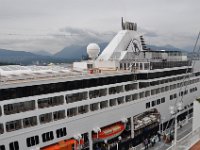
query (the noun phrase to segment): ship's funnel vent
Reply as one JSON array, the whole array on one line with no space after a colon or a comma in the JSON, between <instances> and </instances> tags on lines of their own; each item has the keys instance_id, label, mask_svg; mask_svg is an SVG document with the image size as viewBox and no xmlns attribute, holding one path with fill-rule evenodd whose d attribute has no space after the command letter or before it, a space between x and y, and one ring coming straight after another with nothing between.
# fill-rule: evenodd
<instances>
[{"instance_id":1,"label":"ship's funnel vent","mask_svg":"<svg viewBox=\"0 0 200 150\"><path fill-rule=\"evenodd\" d=\"M122 25L122 29L125 30L132 30L137 31L137 24L132 22L123 22L123 16L122 18L122 23L121 21Z\"/></svg>"}]
</instances>

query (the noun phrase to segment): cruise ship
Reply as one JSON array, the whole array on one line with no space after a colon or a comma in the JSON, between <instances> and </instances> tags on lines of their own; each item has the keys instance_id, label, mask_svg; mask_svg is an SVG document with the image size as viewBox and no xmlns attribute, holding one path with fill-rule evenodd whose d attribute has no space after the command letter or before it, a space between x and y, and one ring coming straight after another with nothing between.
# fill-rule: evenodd
<instances>
[{"instance_id":1,"label":"cruise ship","mask_svg":"<svg viewBox=\"0 0 200 150\"><path fill-rule=\"evenodd\" d=\"M149 49L145 44L143 34L138 31L136 23L122 21L122 28L101 53L98 45L94 43L89 44L87 48L89 59L78 62L74 62L71 66L22 66L18 65L0 66L0 150L86 150L106 149L121 150L136 146L141 143L145 136L153 132L167 128L174 119L169 110L170 106L175 106L180 101L183 109L179 112L178 120L182 120L191 116L193 112L193 100L200 96L200 74L199 70L195 70L192 61L188 59L186 54L180 51L158 50Z\"/></svg>"}]
</instances>

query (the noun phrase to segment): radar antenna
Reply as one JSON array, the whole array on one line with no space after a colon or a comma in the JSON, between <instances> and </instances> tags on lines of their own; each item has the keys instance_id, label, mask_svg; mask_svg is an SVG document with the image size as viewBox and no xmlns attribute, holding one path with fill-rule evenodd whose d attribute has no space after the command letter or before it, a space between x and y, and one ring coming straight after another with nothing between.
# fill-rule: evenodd
<instances>
[{"instance_id":1,"label":"radar antenna","mask_svg":"<svg viewBox=\"0 0 200 150\"><path fill-rule=\"evenodd\" d=\"M123 18L122 16L121 21L122 30L132 30L137 31L137 24L132 22L125 22L124 23Z\"/></svg>"}]
</instances>

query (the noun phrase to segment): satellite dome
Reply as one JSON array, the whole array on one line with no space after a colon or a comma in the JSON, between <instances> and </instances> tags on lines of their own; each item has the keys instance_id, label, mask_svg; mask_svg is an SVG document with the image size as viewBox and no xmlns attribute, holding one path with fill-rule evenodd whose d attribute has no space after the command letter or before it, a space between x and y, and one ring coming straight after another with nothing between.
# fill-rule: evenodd
<instances>
[{"instance_id":1,"label":"satellite dome","mask_svg":"<svg viewBox=\"0 0 200 150\"><path fill-rule=\"evenodd\" d=\"M98 44L94 43L90 43L87 47L87 53L89 57L90 58L94 60L96 57L97 59L97 55L98 56L100 52L100 48Z\"/></svg>"}]
</instances>

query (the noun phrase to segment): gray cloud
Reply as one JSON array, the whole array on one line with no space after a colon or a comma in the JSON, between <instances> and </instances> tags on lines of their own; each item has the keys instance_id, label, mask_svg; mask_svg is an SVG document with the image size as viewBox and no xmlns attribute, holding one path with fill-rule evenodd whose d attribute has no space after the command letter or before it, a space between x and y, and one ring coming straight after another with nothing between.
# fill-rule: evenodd
<instances>
[{"instance_id":1,"label":"gray cloud","mask_svg":"<svg viewBox=\"0 0 200 150\"><path fill-rule=\"evenodd\" d=\"M125 20L137 22L141 30L146 34L148 43L156 45L163 45L170 44L180 48L191 47L194 43L195 38L200 26L200 21L197 14L200 14L200 0L128 0L103 0L99 1L91 0L58 0L60 1L50 0L0 0L0 48L8 48L8 49L33 51L44 50L54 53L71 44L86 44L92 42L105 42L110 40L114 35L106 35L107 33L112 34L120 30L120 18L124 16ZM20 36L6 35L1 33L12 33L29 35L33 36ZM74 34L74 36L57 36L61 34ZM36 36L38 35L49 35L47 36Z\"/></svg>"},{"instance_id":2,"label":"gray cloud","mask_svg":"<svg viewBox=\"0 0 200 150\"><path fill-rule=\"evenodd\" d=\"M116 33L112 31L108 32L97 32L92 30L75 28L69 27L65 27L54 33L44 34L35 34L35 36L31 35L21 34L11 35L0 37L0 42L1 48L16 50L35 51L44 50L51 53L55 53L59 51L65 47L72 45L86 45L92 42L99 43L104 43L108 42L113 38ZM157 33L154 31L146 29L139 29L144 35L147 44L152 45L162 46L167 45L172 45L177 47L183 49L187 50L189 48L190 51L193 46L196 38L197 37L193 35L172 33Z\"/></svg>"},{"instance_id":3,"label":"gray cloud","mask_svg":"<svg viewBox=\"0 0 200 150\"><path fill-rule=\"evenodd\" d=\"M47 51L51 53L55 53L59 51L65 47L72 45L86 45L92 42L98 43L102 43L110 41L112 37L113 37L115 33L113 32L105 32L107 33L93 31L91 30L68 27L66 27L58 30L56 33L42 34L18 34L6 35L2 37L0 35L0 42L1 48L10 49L10 50L14 50L35 51L43 50Z\"/></svg>"}]
</instances>

